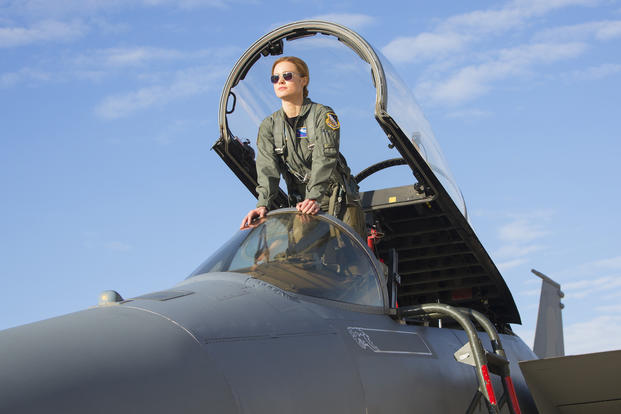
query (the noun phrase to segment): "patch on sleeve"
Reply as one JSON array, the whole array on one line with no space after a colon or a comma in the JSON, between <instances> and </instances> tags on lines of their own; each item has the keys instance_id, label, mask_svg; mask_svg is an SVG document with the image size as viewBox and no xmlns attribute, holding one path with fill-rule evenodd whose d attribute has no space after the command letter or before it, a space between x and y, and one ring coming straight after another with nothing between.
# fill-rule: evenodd
<instances>
[{"instance_id":1,"label":"patch on sleeve","mask_svg":"<svg viewBox=\"0 0 621 414\"><path fill-rule=\"evenodd\" d=\"M326 125L330 128L334 130L335 130L339 129L340 125L337 116L333 112L329 112L326 116Z\"/></svg>"}]
</instances>

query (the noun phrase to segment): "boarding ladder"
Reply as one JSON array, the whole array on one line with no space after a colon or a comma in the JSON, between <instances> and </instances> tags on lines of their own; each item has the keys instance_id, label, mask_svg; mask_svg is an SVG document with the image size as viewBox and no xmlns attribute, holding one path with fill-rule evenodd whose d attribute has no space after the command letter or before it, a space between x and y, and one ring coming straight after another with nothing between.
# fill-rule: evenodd
<instances>
[{"instance_id":1,"label":"boarding ladder","mask_svg":"<svg viewBox=\"0 0 621 414\"><path fill-rule=\"evenodd\" d=\"M423 317L429 319L439 319L449 317L456 321L466 332L468 342L459 350L455 354L456 361L474 366L479 386L466 412L468 414L473 413L479 399L484 398L489 414L498 414L502 406L507 403L510 414L521 414L514 386L510 376L509 363L498 333L494 326L485 315L472 309L457 307L439 303L431 303L400 308L396 309L398 318ZM488 352L482 345L472 320L476 321L488 335L492 344L493 353ZM496 398L490 377L490 373L501 376L504 393L499 402Z\"/></svg>"}]
</instances>

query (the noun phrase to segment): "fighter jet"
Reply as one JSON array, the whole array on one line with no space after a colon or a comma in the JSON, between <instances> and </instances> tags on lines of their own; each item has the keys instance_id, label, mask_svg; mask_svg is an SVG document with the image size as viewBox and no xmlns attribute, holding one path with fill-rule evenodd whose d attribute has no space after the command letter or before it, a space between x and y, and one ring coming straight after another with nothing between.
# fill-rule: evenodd
<instances>
[{"instance_id":1,"label":"fighter jet","mask_svg":"<svg viewBox=\"0 0 621 414\"><path fill-rule=\"evenodd\" d=\"M237 233L186 278L168 290L125 299L115 291L103 292L97 306L71 314L2 331L0 335L0 412L15 413L55 412L62 413L209 413L534 413L538 411L517 363L538 358L511 329L511 324L520 324L520 316L508 287L468 222L465 202L416 103L380 54L358 34L342 25L321 21L302 21L281 26L257 40L236 62L224 86L219 108L220 137L213 147L249 191L256 195L256 171L252 142L241 137L255 136L257 124L274 103L253 79L283 53L328 57L346 52L357 61L353 66L342 60L324 81L313 78L312 85L326 81L335 96L344 94L339 84L330 84L332 74L366 78L374 100L367 114L351 113L375 124L375 134L391 157L375 162L355 176L359 183L387 167L406 168L407 185L365 191L361 195L369 232L366 241L340 220L325 214L303 215L290 206L283 190L266 217Z\"/></svg>"}]
</instances>

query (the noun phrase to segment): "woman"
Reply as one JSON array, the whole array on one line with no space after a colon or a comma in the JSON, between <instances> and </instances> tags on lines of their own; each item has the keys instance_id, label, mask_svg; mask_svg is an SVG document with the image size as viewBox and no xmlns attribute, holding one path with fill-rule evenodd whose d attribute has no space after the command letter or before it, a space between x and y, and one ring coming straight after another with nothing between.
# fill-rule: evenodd
<instances>
[{"instance_id":1,"label":"woman","mask_svg":"<svg viewBox=\"0 0 621 414\"><path fill-rule=\"evenodd\" d=\"M281 174L286 181L290 201L301 213L314 215L321 211L338 217L355 229L362 237L366 237L364 218L360 205L357 184L352 176L344 158L339 152L339 141L340 125L337 117L331 108L311 101L308 97L309 71L305 62L297 57L282 57L273 62L271 79L276 96L281 99L282 108L263 120L260 126L257 141L257 191L259 195L256 208L250 211L242 222L240 228L247 228L254 219L264 217L269 206L278 193Z\"/></svg>"}]
</instances>

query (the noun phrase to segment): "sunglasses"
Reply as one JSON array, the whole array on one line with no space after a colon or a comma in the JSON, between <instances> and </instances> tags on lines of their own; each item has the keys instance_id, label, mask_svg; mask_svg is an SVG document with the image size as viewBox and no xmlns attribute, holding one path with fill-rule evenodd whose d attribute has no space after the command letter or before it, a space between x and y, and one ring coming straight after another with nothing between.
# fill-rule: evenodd
<instances>
[{"instance_id":1,"label":"sunglasses","mask_svg":"<svg viewBox=\"0 0 621 414\"><path fill-rule=\"evenodd\" d=\"M280 76L286 81L290 81L292 80L295 73L293 72L285 72L280 75L279 74L271 75L271 78L270 76L271 83L275 84L278 83Z\"/></svg>"}]
</instances>

